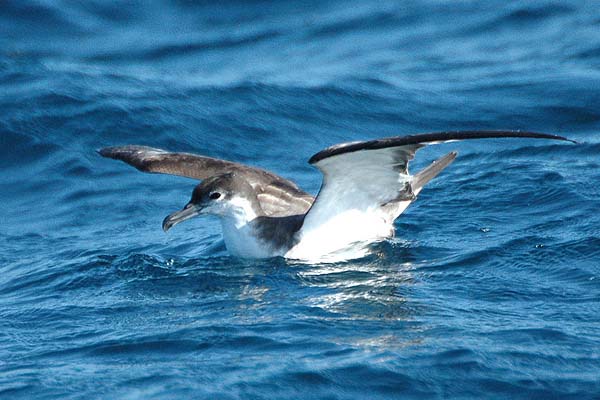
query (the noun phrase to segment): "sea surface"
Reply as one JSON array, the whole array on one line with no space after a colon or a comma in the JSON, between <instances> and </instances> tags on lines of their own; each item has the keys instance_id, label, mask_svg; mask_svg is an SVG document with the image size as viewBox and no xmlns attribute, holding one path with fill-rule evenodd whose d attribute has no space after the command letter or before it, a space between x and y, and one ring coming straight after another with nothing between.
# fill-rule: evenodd
<instances>
[{"instance_id":1,"label":"sea surface","mask_svg":"<svg viewBox=\"0 0 600 400\"><path fill-rule=\"evenodd\" d=\"M347 1L251 2L3 0L0 4L0 399L426 399L433 398L600 399L600 9L596 1ZM293 180L310 193L319 191L321 175L305 161L314 153L335 143L422 132L478 128L531 130L566 135L580 144L521 139L483 140L437 145L419 151L413 171L453 149L460 153L455 163L429 185L397 222L397 236L363 259L333 264L302 264L279 259L252 261L228 256L216 218L195 218L165 234L161 229L162 218L185 205L196 182L188 178L142 173L122 163L100 157L95 150L108 145L140 144L228 159L266 168Z\"/></svg>"}]
</instances>

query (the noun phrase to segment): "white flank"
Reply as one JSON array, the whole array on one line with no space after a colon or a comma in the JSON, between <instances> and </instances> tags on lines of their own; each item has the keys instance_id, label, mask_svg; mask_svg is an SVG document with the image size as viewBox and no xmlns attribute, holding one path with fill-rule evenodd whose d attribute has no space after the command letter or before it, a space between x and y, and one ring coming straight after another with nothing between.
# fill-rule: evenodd
<instances>
[{"instance_id":1,"label":"white flank","mask_svg":"<svg viewBox=\"0 0 600 400\"><path fill-rule=\"evenodd\" d=\"M244 258L267 258L277 256L271 249L262 242L258 241L251 226L249 225L238 226L231 218L223 217L221 219L223 238L227 249L231 255Z\"/></svg>"},{"instance_id":2,"label":"white flank","mask_svg":"<svg viewBox=\"0 0 600 400\"><path fill-rule=\"evenodd\" d=\"M394 232L393 225L388 223L377 211L366 213L355 210L348 210L331 218L323 224L309 229L300 229L300 242L285 254L286 258L310 261L340 261L346 259L361 257L368 253L368 244L392 236Z\"/></svg>"}]
</instances>

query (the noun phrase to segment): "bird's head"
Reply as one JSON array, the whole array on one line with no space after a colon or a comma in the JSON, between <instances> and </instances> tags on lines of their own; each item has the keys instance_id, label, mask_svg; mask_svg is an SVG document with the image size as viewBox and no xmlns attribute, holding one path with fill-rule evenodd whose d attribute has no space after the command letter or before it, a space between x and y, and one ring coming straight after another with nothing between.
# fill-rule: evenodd
<instances>
[{"instance_id":1,"label":"bird's head","mask_svg":"<svg viewBox=\"0 0 600 400\"><path fill-rule=\"evenodd\" d=\"M252 187L245 179L234 173L228 173L208 178L194 188L190 202L184 208L169 215L164 220L162 226L165 232L180 222L184 221L201 214L210 214L225 217L241 217L247 219L252 219L250 215L255 214L257 205L256 196Z\"/></svg>"}]
</instances>

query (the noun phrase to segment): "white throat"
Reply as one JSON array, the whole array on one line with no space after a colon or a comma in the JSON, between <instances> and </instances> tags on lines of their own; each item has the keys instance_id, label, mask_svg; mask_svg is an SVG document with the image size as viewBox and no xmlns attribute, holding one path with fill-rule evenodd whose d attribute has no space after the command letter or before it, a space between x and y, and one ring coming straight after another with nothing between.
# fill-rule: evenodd
<instances>
[{"instance_id":1,"label":"white throat","mask_svg":"<svg viewBox=\"0 0 600 400\"><path fill-rule=\"evenodd\" d=\"M275 256L269 247L257 239L255 229L251 223L258 217L250 201L240 197L235 197L230 200L227 208L227 212L221 215L221 220L223 236L228 251L233 255L246 258L266 258Z\"/></svg>"},{"instance_id":2,"label":"white throat","mask_svg":"<svg viewBox=\"0 0 600 400\"><path fill-rule=\"evenodd\" d=\"M223 214L222 220L223 219L231 220L228 222L233 225L237 229L241 229L257 218L257 215L249 200L241 197L233 197L228 202L226 210Z\"/></svg>"}]
</instances>

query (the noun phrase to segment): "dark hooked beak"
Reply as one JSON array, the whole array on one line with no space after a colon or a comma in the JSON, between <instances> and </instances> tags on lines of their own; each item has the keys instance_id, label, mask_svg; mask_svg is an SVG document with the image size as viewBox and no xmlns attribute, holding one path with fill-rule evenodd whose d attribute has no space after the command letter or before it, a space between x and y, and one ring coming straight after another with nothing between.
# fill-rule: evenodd
<instances>
[{"instance_id":1,"label":"dark hooked beak","mask_svg":"<svg viewBox=\"0 0 600 400\"><path fill-rule=\"evenodd\" d=\"M188 203L183 209L175 212L169 215L163 220L162 227L165 232L177 224L200 214L202 207L192 203Z\"/></svg>"}]
</instances>

